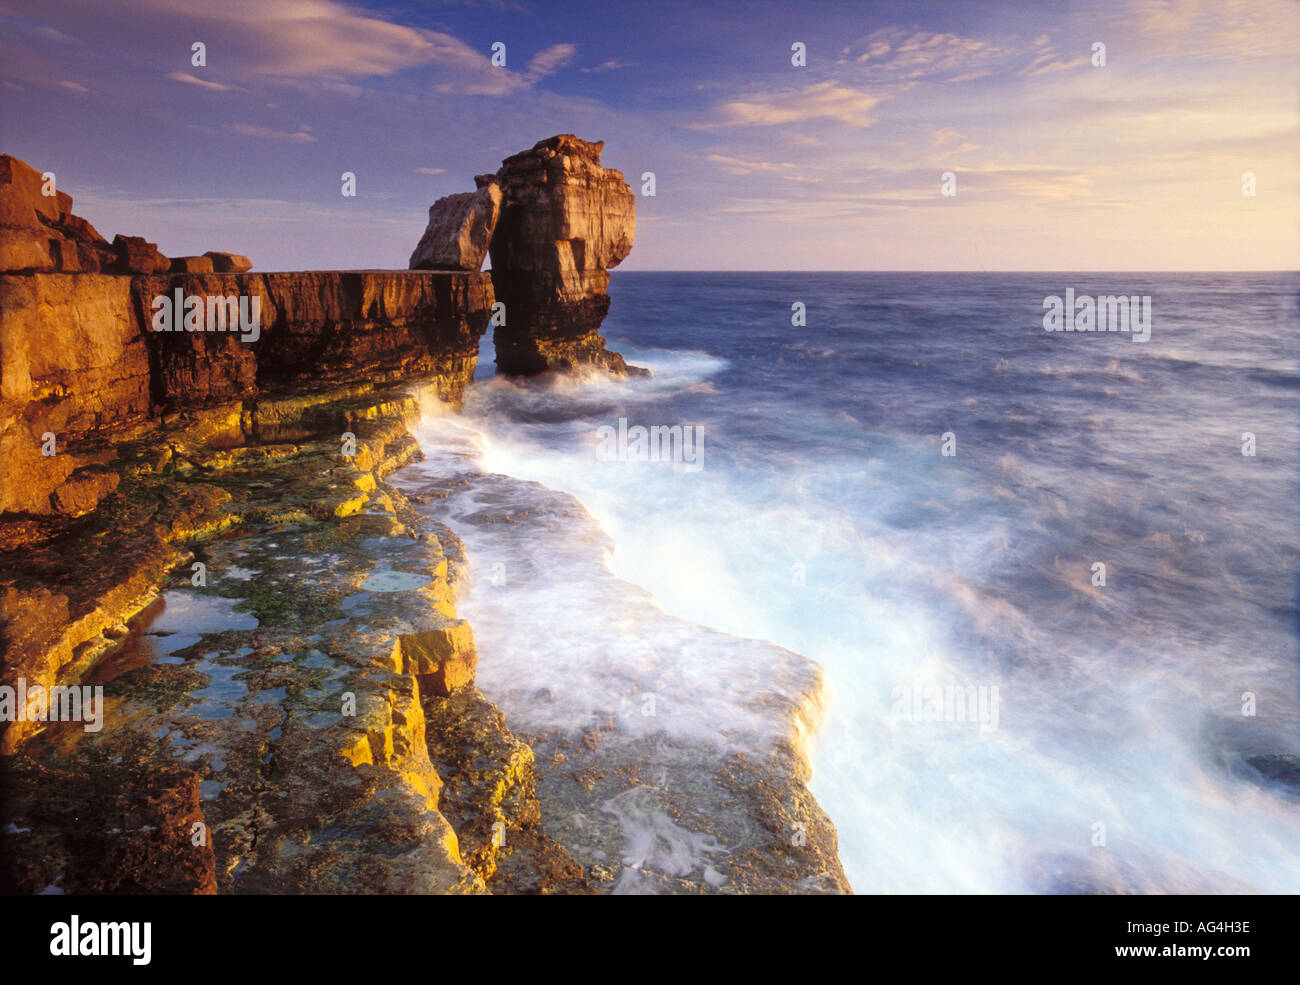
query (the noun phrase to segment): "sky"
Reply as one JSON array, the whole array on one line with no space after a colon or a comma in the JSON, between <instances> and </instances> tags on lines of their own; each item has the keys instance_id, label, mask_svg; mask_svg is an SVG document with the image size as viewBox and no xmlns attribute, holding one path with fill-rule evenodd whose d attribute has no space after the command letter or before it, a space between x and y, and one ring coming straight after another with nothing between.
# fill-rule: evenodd
<instances>
[{"instance_id":1,"label":"sky","mask_svg":"<svg viewBox=\"0 0 1300 985\"><path fill-rule=\"evenodd\" d=\"M1300 270L1300 0L1094 0L1090 2L819 3L413 2L309 0L0 0L0 150L55 173L58 186L103 234L143 235L173 257L218 249L248 254L261 270L404 268L437 197L474 188L473 175L496 170L503 158L558 132L606 142L603 164L622 170L637 194L638 228L628 270ZM356 174L356 197L341 195L344 171ZM205 45L206 65L192 65L194 42ZM654 173L655 195L641 195L645 172ZM496 43L504 44L505 66L490 62ZM794 44L803 44L807 64L795 65ZM1254 176L1254 195L1243 195L1246 172Z\"/></svg>"}]
</instances>

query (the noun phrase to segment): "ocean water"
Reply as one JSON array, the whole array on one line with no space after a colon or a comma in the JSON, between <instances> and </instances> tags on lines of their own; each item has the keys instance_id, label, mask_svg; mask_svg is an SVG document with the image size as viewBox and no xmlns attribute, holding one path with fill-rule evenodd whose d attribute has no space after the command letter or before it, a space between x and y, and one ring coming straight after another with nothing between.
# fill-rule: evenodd
<instances>
[{"instance_id":1,"label":"ocean water","mask_svg":"<svg viewBox=\"0 0 1300 985\"><path fill-rule=\"evenodd\" d=\"M442 488L431 509L467 540L474 582L460 608L479 635L481 687L520 728L558 727L635 703L646 690L669 690L681 730L725 744L750 742L759 726L746 695L796 692L805 685L786 649L822 666L827 698L819 731L809 736L813 791L838 829L843 867L857 892L1300 892L1300 801L1250 766L1251 757L1300 753L1296 578L1300 565L1300 328L1296 274L614 274L605 336L652 379L522 383L492 378L490 339L462 415L430 418L420 432L428 460L401 479L409 489ZM1043 298L1074 293L1150 295L1153 326L1145 344L1119 333L1046 333ZM623 426L697 427L693 462L620 460L615 442ZM978 696L978 721L934 695ZM682 863L719 864L716 846L702 846ZM806 305L806 326L792 326L792 303Z\"/></svg>"}]
</instances>

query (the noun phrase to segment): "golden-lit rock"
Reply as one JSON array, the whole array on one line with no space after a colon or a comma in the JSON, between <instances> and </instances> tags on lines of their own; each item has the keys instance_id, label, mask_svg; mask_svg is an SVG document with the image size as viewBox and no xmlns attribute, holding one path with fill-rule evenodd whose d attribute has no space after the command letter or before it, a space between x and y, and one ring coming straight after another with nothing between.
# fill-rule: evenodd
<instances>
[{"instance_id":1,"label":"golden-lit rock","mask_svg":"<svg viewBox=\"0 0 1300 985\"><path fill-rule=\"evenodd\" d=\"M409 269L480 271L499 216L502 198L500 187L491 179L476 191L456 194L439 199L430 207L427 227L410 258Z\"/></svg>"}]
</instances>

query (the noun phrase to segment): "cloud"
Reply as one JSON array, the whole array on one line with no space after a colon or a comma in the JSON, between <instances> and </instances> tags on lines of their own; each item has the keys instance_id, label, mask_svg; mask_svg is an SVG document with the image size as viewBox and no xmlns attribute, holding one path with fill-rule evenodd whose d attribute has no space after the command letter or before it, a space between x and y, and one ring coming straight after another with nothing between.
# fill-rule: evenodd
<instances>
[{"instance_id":1,"label":"cloud","mask_svg":"<svg viewBox=\"0 0 1300 985\"><path fill-rule=\"evenodd\" d=\"M529 62L527 68L528 74L535 78L540 78L554 73L571 62L577 50L576 45L569 43L559 43L551 46L537 53Z\"/></svg>"},{"instance_id":2,"label":"cloud","mask_svg":"<svg viewBox=\"0 0 1300 985\"><path fill-rule=\"evenodd\" d=\"M466 48L458 57L461 65L456 81L444 82L435 86L435 91L444 94L473 95L508 95L534 86L544 78L552 75L571 62L577 51L577 46L570 43L558 43L538 52L528 61L525 73L513 72L505 66L491 64L490 56ZM506 52L509 60L509 47Z\"/></svg>"},{"instance_id":3,"label":"cloud","mask_svg":"<svg viewBox=\"0 0 1300 985\"><path fill-rule=\"evenodd\" d=\"M33 33L60 43L78 45L81 43L77 39L46 25L34 29Z\"/></svg>"},{"instance_id":4,"label":"cloud","mask_svg":"<svg viewBox=\"0 0 1300 985\"><path fill-rule=\"evenodd\" d=\"M462 77L454 82L445 82L434 85L434 91L439 94L473 96L504 96L530 87L532 83L529 79L504 67L492 66L485 57L482 64L476 71L464 73Z\"/></svg>"},{"instance_id":5,"label":"cloud","mask_svg":"<svg viewBox=\"0 0 1300 985\"><path fill-rule=\"evenodd\" d=\"M283 131L257 125L241 123L225 124L222 129L244 136L260 137L284 140L295 142L315 142L316 138L309 132L310 128L303 126L299 131Z\"/></svg>"},{"instance_id":6,"label":"cloud","mask_svg":"<svg viewBox=\"0 0 1300 985\"><path fill-rule=\"evenodd\" d=\"M1042 75L1050 72L1074 69L1090 64L1090 57L1081 55L1068 61L1064 61L1054 55L1042 56L1034 61L1024 72L1031 76Z\"/></svg>"},{"instance_id":7,"label":"cloud","mask_svg":"<svg viewBox=\"0 0 1300 985\"><path fill-rule=\"evenodd\" d=\"M504 66L492 64L490 56L462 46L456 55L458 66L456 80L435 84L434 91L443 94L503 96L533 87L544 78L553 74L571 62L578 48L572 43L558 43L538 52L528 61L525 73L515 72ZM507 46L507 65L511 52Z\"/></svg>"},{"instance_id":8,"label":"cloud","mask_svg":"<svg viewBox=\"0 0 1300 985\"><path fill-rule=\"evenodd\" d=\"M706 159L719 165L729 173L739 175L749 174L757 172L769 172L780 171L784 169L793 169L795 165L787 163L753 162L718 154L710 154Z\"/></svg>"},{"instance_id":9,"label":"cloud","mask_svg":"<svg viewBox=\"0 0 1300 985\"><path fill-rule=\"evenodd\" d=\"M223 44L246 67L259 74L290 77L329 78L390 75L409 67L461 57L463 44L449 35L398 25L328 0L297 0L293 3L269 4L256 0L225 0L222 5L199 8L182 0L152 0L151 5L172 11L181 19L190 17L216 33L208 44L209 50L221 53Z\"/></svg>"},{"instance_id":10,"label":"cloud","mask_svg":"<svg viewBox=\"0 0 1300 985\"><path fill-rule=\"evenodd\" d=\"M387 77L419 67L431 70L436 91L507 93L530 83L519 74L492 67L489 52L475 48L449 33L395 23L363 9L331 0L224 0L219 4L196 4L189 0L135 0L129 5L88 5L72 0L43 0L41 15L51 30L65 30L97 39L100 46L130 49L138 45L138 37L165 34L205 41L210 66L219 67L224 79L343 83L365 77ZM553 49L548 49L550 60L559 56Z\"/></svg>"},{"instance_id":11,"label":"cloud","mask_svg":"<svg viewBox=\"0 0 1300 985\"><path fill-rule=\"evenodd\" d=\"M420 167L414 169L414 173L429 175L437 175L446 173L447 169L441 168L436 168Z\"/></svg>"},{"instance_id":12,"label":"cloud","mask_svg":"<svg viewBox=\"0 0 1300 985\"><path fill-rule=\"evenodd\" d=\"M1136 38L1155 47L1158 54L1209 58L1256 59L1279 55L1295 56L1297 32L1300 28L1300 6L1290 0L1135 0L1118 12L1111 5L1094 1L1077 9L1081 20L1107 19L1107 28L1131 41Z\"/></svg>"},{"instance_id":13,"label":"cloud","mask_svg":"<svg viewBox=\"0 0 1300 985\"><path fill-rule=\"evenodd\" d=\"M611 58L593 67L588 67L580 70L584 73L601 73L623 68L630 67L632 63L622 62Z\"/></svg>"},{"instance_id":14,"label":"cloud","mask_svg":"<svg viewBox=\"0 0 1300 985\"><path fill-rule=\"evenodd\" d=\"M87 87L75 82L65 80L59 82L58 86L72 92L80 94L89 93L90 91Z\"/></svg>"},{"instance_id":15,"label":"cloud","mask_svg":"<svg viewBox=\"0 0 1300 985\"><path fill-rule=\"evenodd\" d=\"M992 42L945 32L935 32L915 27L885 27L872 32L856 45L864 50L854 60L863 65L871 79L911 79L936 78L957 73L966 73L1006 59L1008 52Z\"/></svg>"},{"instance_id":16,"label":"cloud","mask_svg":"<svg viewBox=\"0 0 1300 985\"><path fill-rule=\"evenodd\" d=\"M834 81L827 81L796 90L758 94L722 103L714 108L712 117L689 125L694 129L708 129L736 126L766 126L813 120L829 120L851 127L867 127L877 122L867 114L879 103L878 97L854 88L839 85Z\"/></svg>"},{"instance_id":17,"label":"cloud","mask_svg":"<svg viewBox=\"0 0 1300 985\"><path fill-rule=\"evenodd\" d=\"M230 91L236 87L225 85L217 82L200 79L190 73L178 71L167 74L166 78L179 82L185 83L216 91Z\"/></svg>"}]
</instances>

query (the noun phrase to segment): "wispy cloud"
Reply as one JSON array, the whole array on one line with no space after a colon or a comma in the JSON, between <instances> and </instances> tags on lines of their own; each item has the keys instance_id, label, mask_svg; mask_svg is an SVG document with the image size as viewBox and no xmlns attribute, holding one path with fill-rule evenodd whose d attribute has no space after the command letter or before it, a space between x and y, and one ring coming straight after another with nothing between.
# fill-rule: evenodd
<instances>
[{"instance_id":1,"label":"wispy cloud","mask_svg":"<svg viewBox=\"0 0 1300 985\"><path fill-rule=\"evenodd\" d=\"M171 80L197 86L214 91L231 91L238 88L213 81L201 79L188 72L175 71L165 76Z\"/></svg>"},{"instance_id":2,"label":"wispy cloud","mask_svg":"<svg viewBox=\"0 0 1300 985\"><path fill-rule=\"evenodd\" d=\"M1002 46L985 39L967 37L952 33L894 26L880 28L848 49L850 54L856 50L861 51L852 60L865 68L869 79L879 80L890 79L936 79L945 76L969 75L973 70L985 70L1006 58L1008 53Z\"/></svg>"},{"instance_id":3,"label":"wispy cloud","mask_svg":"<svg viewBox=\"0 0 1300 985\"><path fill-rule=\"evenodd\" d=\"M810 183L819 183L822 178L793 173L797 168L796 164L782 162L752 161L715 153L707 156L707 160L717 165L726 173L740 177L756 174L772 174L787 181Z\"/></svg>"},{"instance_id":4,"label":"wispy cloud","mask_svg":"<svg viewBox=\"0 0 1300 985\"><path fill-rule=\"evenodd\" d=\"M457 55L458 75L455 80L442 82L435 86L435 91L445 94L503 96L531 88L569 64L576 54L577 46L570 43L559 43L543 49L528 59L525 72L516 72L508 68L511 49L507 47L507 65L493 65L490 56L465 47Z\"/></svg>"},{"instance_id":5,"label":"wispy cloud","mask_svg":"<svg viewBox=\"0 0 1300 985\"><path fill-rule=\"evenodd\" d=\"M707 159L721 167L730 174L742 175L760 172L780 172L786 169L794 169L795 165L788 163L776 163L760 161L747 161L733 157L717 154L709 154Z\"/></svg>"},{"instance_id":6,"label":"wispy cloud","mask_svg":"<svg viewBox=\"0 0 1300 985\"><path fill-rule=\"evenodd\" d=\"M1067 60L1062 58L1052 51L1036 57L1024 70L1024 74L1035 76L1057 71L1069 70L1086 66L1090 64L1090 57L1081 55Z\"/></svg>"},{"instance_id":7,"label":"wispy cloud","mask_svg":"<svg viewBox=\"0 0 1300 985\"><path fill-rule=\"evenodd\" d=\"M470 45L450 33L402 24L355 6L329 0L285 0L271 4L261 0L224 0L219 4L196 4L189 0L136 0L127 7L87 6L73 0L43 0L41 15L48 23L41 28L58 34L61 27L74 28L84 36L116 35L128 29L132 19L141 24L168 24L174 32L204 40L213 65L219 60L224 79L265 80L346 84L351 80L389 77L418 67L430 71L432 90L442 93L504 95L529 87L568 64L576 50L575 44L555 44L533 55L525 73L491 65L490 52ZM167 78L217 91L223 83L209 82L192 72L176 71Z\"/></svg>"},{"instance_id":8,"label":"wispy cloud","mask_svg":"<svg viewBox=\"0 0 1300 985\"><path fill-rule=\"evenodd\" d=\"M246 123L233 123L224 125L222 129L244 136L285 140L293 142L315 142L316 138L309 132L310 128L305 125L297 131L287 131Z\"/></svg>"},{"instance_id":9,"label":"wispy cloud","mask_svg":"<svg viewBox=\"0 0 1300 985\"><path fill-rule=\"evenodd\" d=\"M533 56L528 63L527 70L529 75L538 79L553 74L571 62L577 50L576 45L569 43L559 43L544 49Z\"/></svg>"},{"instance_id":10,"label":"wispy cloud","mask_svg":"<svg viewBox=\"0 0 1300 985\"><path fill-rule=\"evenodd\" d=\"M611 58L595 66L582 68L582 73L602 73L619 69L630 67L632 63L624 62Z\"/></svg>"},{"instance_id":11,"label":"wispy cloud","mask_svg":"<svg viewBox=\"0 0 1300 985\"><path fill-rule=\"evenodd\" d=\"M767 126L814 120L832 121L850 127L868 127L877 121L868 114L879 102L879 98L867 92L830 81L826 81L798 89L755 94L721 103L714 108L709 116L690 125L697 130L741 126Z\"/></svg>"},{"instance_id":12,"label":"wispy cloud","mask_svg":"<svg viewBox=\"0 0 1300 985\"><path fill-rule=\"evenodd\" d=\"M1290 0L1133 0L1125 8L1090 0L1076 12L1081 20L1104 20L1114 35L1139 39L1160 54L1196 58L1236 58L1253 60L1281 55L1293 55L1300 22L1300 5Z\"/></svg>"}]
</instances>

